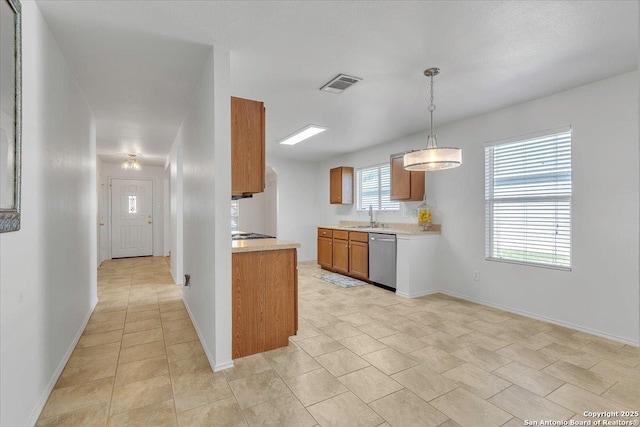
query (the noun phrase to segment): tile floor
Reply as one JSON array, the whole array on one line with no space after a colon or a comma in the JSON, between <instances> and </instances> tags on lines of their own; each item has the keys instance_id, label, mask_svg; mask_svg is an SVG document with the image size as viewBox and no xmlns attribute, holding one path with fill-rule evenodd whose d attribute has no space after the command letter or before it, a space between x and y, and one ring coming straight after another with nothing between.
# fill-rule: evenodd
<instances>
[{"instance_id":1,"label":"tile floor","mask_svg":"<svg viewBox=\"0 0 640 427\"><path fill-rule=\"evenodd\" d=\"M181 300L181 289L173 284L165 258L142 258L106 261L98 271L99 303L38 421L38 426L173 426L390 426L523 426L523 420L586 420L583 411L640 410L640 349L440 294L409 300L369 285L345 290L314 278L320 271L314 262L299 264L299 332L288 347L236 360L234 369L213 373Z\"/></svg>"}]
</instances>

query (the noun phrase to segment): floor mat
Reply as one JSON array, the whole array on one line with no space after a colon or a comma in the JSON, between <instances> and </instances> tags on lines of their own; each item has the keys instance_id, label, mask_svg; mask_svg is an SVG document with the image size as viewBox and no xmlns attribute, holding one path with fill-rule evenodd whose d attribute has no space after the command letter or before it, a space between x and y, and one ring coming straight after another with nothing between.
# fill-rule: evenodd
<instances>
[{"instance_id":1,"label":"floor mat","mask_svg":"<svg viewBox=\"0 0 640 427\"><path fill-rule=\"evenodd\" d=\"M347 288L369 284L366 282L335 273L327 273L314 276L315 277L335 285L345 288Z\"/></svg>"}]
</instances>

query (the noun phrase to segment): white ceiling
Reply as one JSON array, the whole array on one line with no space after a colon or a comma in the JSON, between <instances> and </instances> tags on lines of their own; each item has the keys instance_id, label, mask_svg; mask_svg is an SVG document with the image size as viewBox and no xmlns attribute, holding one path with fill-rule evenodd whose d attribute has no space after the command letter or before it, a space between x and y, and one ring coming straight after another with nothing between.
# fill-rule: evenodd
<instances>
[{"instance_id":1,"label":"white ceiling","mask_svg":"<svg viewBox=\"0 0 640 427\"><path fill-rule=\"evenodd\" d=\"M207 53L206 45L221 45L231 50L231 94L264 101L267 109L267 153L313 161L356 150L427 129L428 79L422 75L425 68L436 66L443 70L435 80L436 125L494 110L637 69L639 45L638 1L462 1L454 2L434 1L412 2L382 1L337 2L321 1L37 1L97 118L98 153L141 152L145 163L162 164L173 141ZM330 127L328 131L295 146L280 146L277 141L310 123ZM318 91L319 87L341 72L359 77L364 80L340 95ZM119 155L104 159L121 160Z\"/></svg>"}]
</instances>

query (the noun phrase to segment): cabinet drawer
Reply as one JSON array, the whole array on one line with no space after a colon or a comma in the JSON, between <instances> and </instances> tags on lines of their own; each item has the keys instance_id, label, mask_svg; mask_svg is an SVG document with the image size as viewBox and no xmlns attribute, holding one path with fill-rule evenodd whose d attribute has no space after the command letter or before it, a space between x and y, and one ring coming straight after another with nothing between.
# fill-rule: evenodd
<instances>
[{"instance_id":1,"label":"cabinet drawer","mask_svg":"<svg viewBox=\"0 0 640 427\"><path fill-rule=\"evenodd\" d=\"M333 230L333 235L334 239L337 239L348 240L349 236L349 231L341 230Z\"/></svg>"},{"instance_id":2,"label":"cabinet drawer","mask_svg":"<svg viewBox=\"0 0 640 427\"><path fill-rule=\"evenodd\" d=\"M331 238L333 235L333 230L324 228L318 228L318 237L326 237Z\"/></svg>"},{"instance_id":3,"label":"cabinet drawer","mask_svg":"<svg viewBox=\"0 0 640 427\"><path fill-rule=\"evenodd\" d=\"M353 231L349 232L349 240L352 241L356 241L361 242L368 243L368 233L364 232L356 232Z\"/></svg>"}]
</instances>

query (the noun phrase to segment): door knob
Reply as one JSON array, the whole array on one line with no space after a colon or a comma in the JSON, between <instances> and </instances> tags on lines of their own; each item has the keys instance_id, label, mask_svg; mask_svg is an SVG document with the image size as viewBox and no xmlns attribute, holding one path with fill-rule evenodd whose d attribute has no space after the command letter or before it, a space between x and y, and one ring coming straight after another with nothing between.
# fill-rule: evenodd
<instances>
[{"instance_id":1,"label":"door knob","mask_svg":"<svg viewBox=\"0 0 640 427\"><path fill-rule=\"evenodd\" d=\"M152 221L150 220L148 220L148 224L152 224Z\"/></svg>"}]
</instances>

